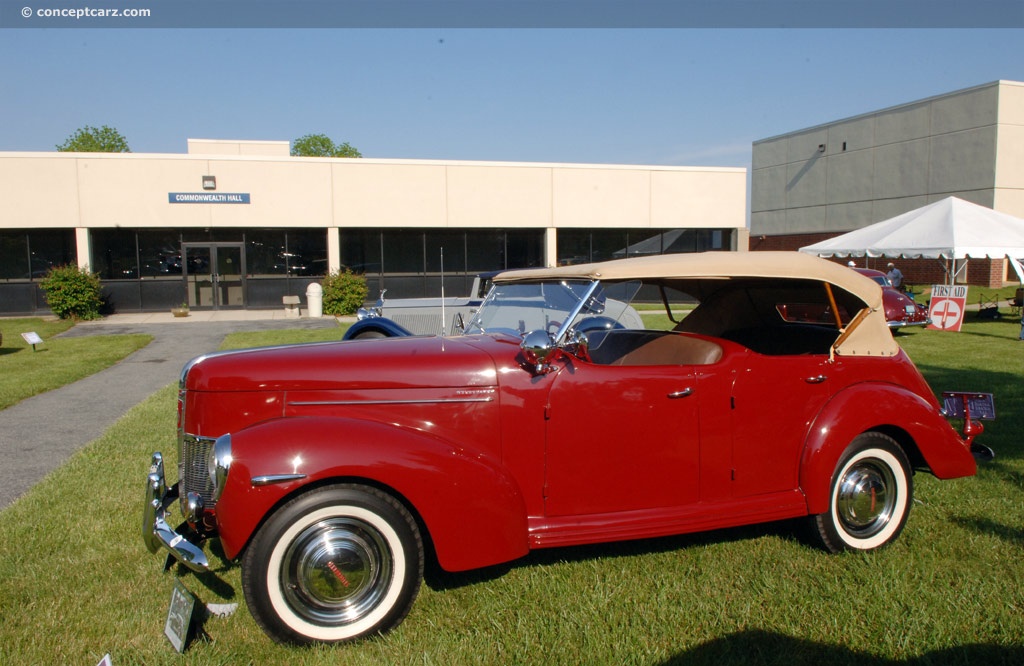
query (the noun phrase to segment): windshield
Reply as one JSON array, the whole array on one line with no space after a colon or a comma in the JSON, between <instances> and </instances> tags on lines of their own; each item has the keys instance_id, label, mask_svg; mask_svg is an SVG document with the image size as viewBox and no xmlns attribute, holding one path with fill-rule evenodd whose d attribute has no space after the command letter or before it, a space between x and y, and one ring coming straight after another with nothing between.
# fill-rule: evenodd
<instances>
[{"instance_id":1,"label":"windshield","mask_svg":"<svg viewBox=\"0 0 1024 666\"><path fill-rule=\"evenodd\" d=\"M468 323L465 333L503 332L522 336L531 331L544 330L554 335L562 328L569 316L578 309L574 324L582 319L601 316L617 321L628 311L632 311L628 304L641 285L637 282L617 284L608 287L620 298L610 299L605 288L599 285L580 309L580 302L596 283L584 280L565 280L528 283L503 283L495 285L488 294L475 317Z\"/></svg>"}]
</instances>

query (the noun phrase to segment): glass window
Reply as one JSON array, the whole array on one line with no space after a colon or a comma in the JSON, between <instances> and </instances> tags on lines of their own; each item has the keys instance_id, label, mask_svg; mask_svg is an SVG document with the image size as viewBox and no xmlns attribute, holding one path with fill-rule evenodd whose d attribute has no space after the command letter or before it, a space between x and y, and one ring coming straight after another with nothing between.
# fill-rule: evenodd
<instances>
[{"instance_id":1,"label":"glass window","mask_svg":"<svg viewBox=\"0 0 1024 666\"><path fill-rule=\"evenodd\" d=\"M443 269L443 273L448 275L466 272L466 234L462 231L429 230L424 235L426 272L441 274ZM443 268L441 260L443 250Z\"/></svg>"},{"instance_id":2,"label":"glass window","mask_svg":"<svg viewBox=\"0 0 1024 666\"><path fill-rule=\"evenodd\" d=\"M0 231L0 279L11 280L27 279L30 277L29 262L28 237L24 231Z\"/></svg>"},{"instance_id":3,"label":"glass window","mask_svg":"<svg viewBox=\"0 0 1024 666\"><path fill-rule=\"evenodd\" d=\"M341 264L358 274L377 275L381 270L381 231L374 229L343 229L341 233L340 244Z\"/></svg>"},{"instance_id":4,"label":"glass window","mask_svg":"<svg viewBox=\"0 0 1024 666\"><path fill-rule=\"evenodd\" d=\"M287 251L286 234L281 230L250 230L245 234L246 264L248 274L253 277L265 277L287 274L287 263L285 259Z\"/></svg>"},{"instance_id":5,"label":"glass window","mask_svg":"<svg viewBox=\"0 0 1024 666\"><path fill-rule=\"evenodd\" d=\"M506 247L506 235L504 231L498 230L474 230L467 233L466 265L468 272L473 274L506 269L505 261Z\"/></svg>"},{"instance_id":6,"label":"glass window","mask_svg":"<svg viewBox=\"0 0 1024 666\"><path fill-rule=\"evenodd\" d=\"M37 280L44 277L54 267L77 263L77 251L74 231L70 229L47 230L31 231L27 234L30 254L30 269L32 278Z\"/></svg>"},{"instance_id":7,"label":"glass window","mask_svg":"<svg viewBox=\"0 0 1024 666\"><path fill-rule=\"evenodd\" d=\"M136 233L132 230L120 229L98 229L91 232L92 255L91 260L91 270L99 274L103 280L120 279L137 279L139 275Z\"/></svg>"},{"instance_id":8,"label":"glass window","mask_svg":"<svg viewBox=\"0 0 1024 666\"><path fill-rule=\"evenodd\" d=\"M322 276L327 274L327 229L291 229L286 232L286 246L288 274L300 276Z\"/></svg>"},{"instance_id":9,"label":"glass window","mask_svg":"<svg viewBox=\"0 0 1024 666\"><path fill-rule=\"evenodd\" d=\"M588 263L591 261L591 234L590 230L572 229L559 229L557 233L557 259L558 265L572 265Z\"/></svg>"},{"instance_id":10,"label":"glass window","mask_svg":"<svg viewBox=\"0 0 1024 666\"><path fill-rule=\"evenodd\" d=\"M728 249L729 237L728 231L713 229L680 229L658 230L615 229L598 231L567 229L558 231L558 243L557 256L559 265L586 263L626 257Z\"/></svg>"},{"instance_id":11,"label":"glass window","mask_svg":"<svg viewBox=\"0 0 1024 666\"><path fill-rule=\"evenodd\" d=\"M423 274L425 269L423 232L406 230L385 230L382 234L383 255L382 260L382 273L404 273Z\"/></svg>"},{"instance_id":12,"label":"glass window","mask_svg":"<svg viewBox=\"0 0 1024 666\"><path fill-rule=\"evenodd\" d=\"M514 230L506 232L506 248L503 258L503 264L498 268L505 269L536 267L541 267L545 265L544 252L544 229L532 229L530 230Z\"/></svg>"},{"instance_id":13,"label":"glass window","mask_svg":"<svg viewBox=\"0 0 1024 666\"><path fill-rule=\"evenodd\" d=\"M629 234L624 230L601 230L592 232L591 251L590 261L596 262L625 257L628 251L629 241Z\"/></svg>"},{"instance_id":14,"label":"glass window","mask_svg":"<svg viewBox=\"0 0 1024 666\"><path fill-rule=\"evenodd\" d=\"M137 231L139 266L140 275L144 278L173 277L180 276L182 272L181 241L181 235L178 231L167 229L146 229Z\"/></svg>"}]
</instances>

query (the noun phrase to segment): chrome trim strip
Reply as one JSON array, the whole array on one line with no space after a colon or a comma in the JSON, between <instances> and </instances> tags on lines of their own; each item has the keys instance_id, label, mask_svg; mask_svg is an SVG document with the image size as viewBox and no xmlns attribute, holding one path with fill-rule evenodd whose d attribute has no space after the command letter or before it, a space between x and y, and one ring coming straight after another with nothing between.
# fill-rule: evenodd
<instances>
[{"instance_id":1,"label":"chrome trim strip","mask_svg":"<svg viewBox=\"0 0 1024 666\"><path fill-rule=\"evenodd\" d=\"M306 478L307 474L279 474L275 475L265 475L251 478L251 484L255 487L270 485L280 483L285 483L291 481L300 480Z\"/></svg>"},{"instance_id":2,"label":"chrome trim strip","mask_svg":"<svg viewBox=\"0 0 1024 666\"><path fill-rule=\"evenodd\" d=\"M494 400L494 397L484 397L480 398L425 399L391 400L350 400L328 401L296 401L286 403L290 406L315 406L338 405L344 406L349 405L365 405L370 404L374 405L387 404L427 404L450 403L471 403L490 402Z\"/></svg>"}]
</instances>

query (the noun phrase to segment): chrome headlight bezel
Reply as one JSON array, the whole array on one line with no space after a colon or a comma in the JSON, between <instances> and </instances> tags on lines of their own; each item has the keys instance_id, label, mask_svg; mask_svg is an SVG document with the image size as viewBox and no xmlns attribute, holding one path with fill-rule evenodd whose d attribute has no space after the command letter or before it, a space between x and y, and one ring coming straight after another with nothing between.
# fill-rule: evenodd
<instances>
[{"instance_id":1,"label":"chrome headlight bezel","mask_svg":"<svg viewBox=\"0 0 1024 666\"><path fill-rule=\"evenodd\" d=\"M217 438L210 450L208 464L208 470L213 488L213 498L214 502L219 500L225 484L232 460L232 453L231 434L226 434Z\"/></svg>"}]
</instances>

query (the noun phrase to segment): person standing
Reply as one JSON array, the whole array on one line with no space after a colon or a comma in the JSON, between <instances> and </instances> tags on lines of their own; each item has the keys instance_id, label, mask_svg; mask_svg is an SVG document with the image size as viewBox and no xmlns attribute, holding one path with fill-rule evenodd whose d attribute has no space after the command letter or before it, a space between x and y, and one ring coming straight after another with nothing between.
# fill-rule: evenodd
<instances>
[{"instance_id":1,"label":"person standing","mask_svg":"<svg viewBox=\"0 0 1024 666\"><path fill-rule=\"evenodd\" d=\"M898 289L902 289L903 275L901 271L891 262L887 266L888 269L887 276L894 288Z\"/></svg>"}]
</instances>

